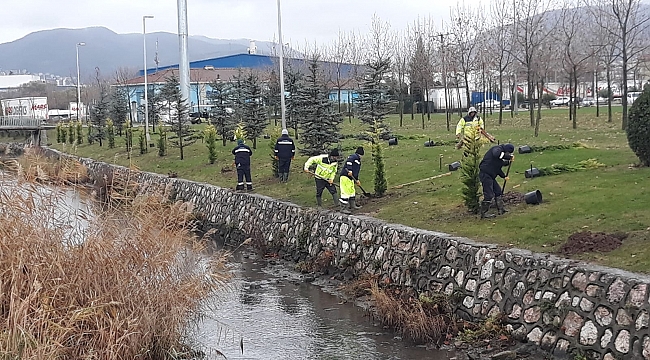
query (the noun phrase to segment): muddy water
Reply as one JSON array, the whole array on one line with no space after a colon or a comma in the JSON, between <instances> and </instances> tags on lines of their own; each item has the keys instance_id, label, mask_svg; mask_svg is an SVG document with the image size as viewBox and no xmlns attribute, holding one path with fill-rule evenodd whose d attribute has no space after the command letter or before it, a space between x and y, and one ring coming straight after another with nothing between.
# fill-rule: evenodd
<instances>
[{"instance_id":1,"label":"muddy water","mask_svg":"<svg viewBox=\"0 0 650 360\"><path fill-rule=\"evenodd\" d=\"M412 345L387 330L375 325L365 311L350 303L341 303L340 299L323 291L317 286L297 280L278 267L267 267L265 261L259 261L238 256L234 277L230 282L230 290L217 299L209 317L200 324L196 338L205 348L217 349L229 359L368 359L438 359L442 360L453 359L453 353L444 351L432 350ZM210 359L222 358L214 352L208 355ZM243 355L240 341L243 337Z\"/></svg>"}]
</instances>

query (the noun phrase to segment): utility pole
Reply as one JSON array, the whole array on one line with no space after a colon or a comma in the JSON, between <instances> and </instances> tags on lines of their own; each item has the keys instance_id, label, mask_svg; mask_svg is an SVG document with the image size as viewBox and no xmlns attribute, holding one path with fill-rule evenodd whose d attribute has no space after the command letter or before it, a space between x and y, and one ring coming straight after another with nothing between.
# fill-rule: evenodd
<instances>
[{"instance_id":1,"label":"utility pole","mask_svg":"<svg viewBox=\"0 0 650 360\"><path fill-rule=\"evenodd\" d=\"M179 79L181 94L188 106L190 103L190 72L188 54L188 31L187 8L187 0L177 0L178 22L179 50L180 53L179 72Z\"/></svg>"},{"instance_id":2,"label":"utility pole","mask_svg":"<svg viewBox=\"0 0 650 360\"><path fill-rule=\"evenodd\" d=\"M281 7L280 0L277 0L278 24L278 33L280 46L279 49L279 62L280 70L279 68L280 82L280 89L281 111L281 120L282 130L286 130L285 105L285 95L284 72L284 53L283 49L284 45L282 36L281 15Z\"/></svg>"}]
</instances>

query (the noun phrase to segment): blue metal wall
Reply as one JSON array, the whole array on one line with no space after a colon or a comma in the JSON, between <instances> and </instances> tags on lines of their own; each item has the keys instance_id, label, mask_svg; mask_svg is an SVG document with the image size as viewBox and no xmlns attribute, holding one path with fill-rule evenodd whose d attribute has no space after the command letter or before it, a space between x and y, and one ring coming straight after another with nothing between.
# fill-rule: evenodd
<instances>
[{"instance_id":1,"label":"blue metal wall","mask_svg":"<svg viewBox=\"0 0 650 360\"><path fill-rule=\"evenodd\" d=\"M279 63L277 57L267 55L251 54L238 54L227 56L201 60L190 62L190 68L194 69L209 66L216 68L256 68L256 69L275 66ZM345 78L349 77L350 73L354 70L354 66L350 64L343 64L341 68L341 76ZM291 58L286 60L292 65L296 67L302 64L307 60ZM158 71L172 68L175 69L179 67L178 63L170 66L159 67ZM321 62L323 68L336 66L336 64L328 62ZM155 72L157 68L149 68L146 73L151 74ZM144 75L143 69L138 72L139 77Z\"/></svg>"}]
</instances>

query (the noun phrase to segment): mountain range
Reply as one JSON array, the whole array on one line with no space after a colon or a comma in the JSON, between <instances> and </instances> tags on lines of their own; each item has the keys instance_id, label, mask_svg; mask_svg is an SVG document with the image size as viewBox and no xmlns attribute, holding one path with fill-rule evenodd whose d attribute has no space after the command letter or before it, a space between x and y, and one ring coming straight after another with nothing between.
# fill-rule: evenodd
<instances>
[{"instance_id":1,"label":"mountain range","mask_svg":"<svg viewBox=\"0 0 650 360\"><path fill-rule=\"evenodd\" d=\"M138 33L118 34L105 27L91 27L79 29L56 29L33 32L15 41L0 44L0 71L19 70L26 70L31 73L47 73L63 76L76 77L76 43L84 42L85 46L79 48L79 65L82 79L93 76L97 67L103 76L109 76L119 68L135 70L143 68L143 35ZM203 36L188 36L188 58L192 61L248 52L249 39L216 39ZM177 34L165 32L147 33L147 64L149 69L156 66L154 60L157 54L160 66L179 63L179 44ZM272 42L256 41L257 54L270 54L273 47Z\"/></svg>"}]
</instances>

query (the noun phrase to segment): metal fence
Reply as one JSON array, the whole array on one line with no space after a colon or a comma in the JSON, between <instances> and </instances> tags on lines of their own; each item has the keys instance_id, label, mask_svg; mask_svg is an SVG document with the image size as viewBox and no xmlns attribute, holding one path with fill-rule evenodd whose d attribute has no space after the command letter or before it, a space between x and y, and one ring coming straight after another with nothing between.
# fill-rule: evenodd
<instances>
[{"instance_id":1,"label":"metal fence","mask_svg":"<svg viewBox=\"0 0 650 360\"><path fill-rule=\"evenodd\" d=\"M0 119L0 129L33 129L42 127L42 120L34 118L23 117L11 116L2 116Z\"/></svg>"}]
</instances>

